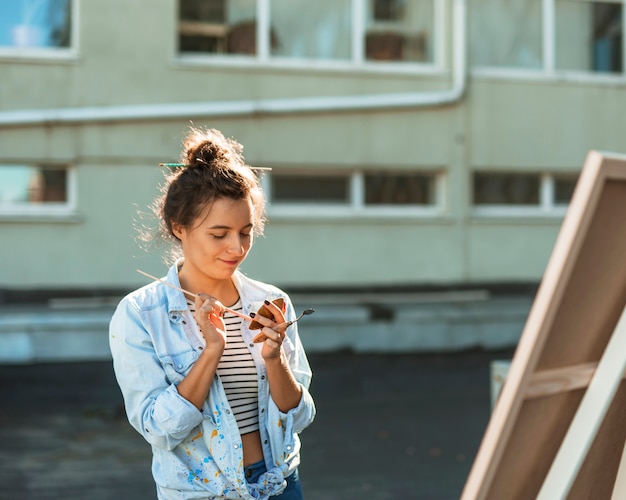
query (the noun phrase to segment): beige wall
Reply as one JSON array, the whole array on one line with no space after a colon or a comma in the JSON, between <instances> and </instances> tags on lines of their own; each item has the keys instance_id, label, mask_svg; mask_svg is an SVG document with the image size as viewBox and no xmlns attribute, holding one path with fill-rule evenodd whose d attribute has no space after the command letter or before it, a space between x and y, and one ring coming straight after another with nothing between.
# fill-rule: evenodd
<instances>
[{"instance_id":1,"label":"beige wall","mask_svg":"<svg viewBox=\"0 0 626 500\"><path fill-rule=\"evenodd\" d=\"M367 218L271 218L266 237L257 241L244 269L254 276L285 286L330 285L456 284L492 282L537 282L541 277L562 219L558 217L528 218L488 218L474 216L469 208L472 168L577 172L590 148L625 152L626 90L622 84L567 82L549 79L521 80L472 76L464 99L454 105L418 109L193 119L195 125L216 127L244 143L246 159L253 165L351 169L363 167L415 168L445 171L447 207L442 217ZM145 254L133 239L138 210L146 210L162 177L157 162L176 160L188 119L37 126L0 127L0 162L65 161L77 166L78 218L51 222L0 219L0 288L130 287L145 282L135 268L158 274L166 271L158 253ZM248 67L187 66L175 60L175 10L173 0L100 0L80 2L80 50L76 60L55 62L0 60L0 111L55 108L174 103L435 90L449 87L449 72L427 75Z\"/></svg>"}]
</instances>

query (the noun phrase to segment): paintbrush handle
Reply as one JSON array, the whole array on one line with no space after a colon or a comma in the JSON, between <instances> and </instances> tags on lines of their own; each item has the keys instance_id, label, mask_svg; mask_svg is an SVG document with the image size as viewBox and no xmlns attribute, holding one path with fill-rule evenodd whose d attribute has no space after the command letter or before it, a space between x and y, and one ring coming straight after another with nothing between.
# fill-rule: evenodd
<instances>
[{"instance_id":1,"label":"paintbrush handle","mask_svg":"<svg viewBox=\"0 0 626 500\"><path fill-rule=\"evenodd\" d=\"M160 278L151 275L138 269L136 271L141 274L154 280L158 281L163 284L180 291L195 298L199 297L199 295L195 294L175 285ZM253 320L252 318L232 309L223 306L225 311L227 311L235 315L252 322Z\"/></svg>"}]
</instances>

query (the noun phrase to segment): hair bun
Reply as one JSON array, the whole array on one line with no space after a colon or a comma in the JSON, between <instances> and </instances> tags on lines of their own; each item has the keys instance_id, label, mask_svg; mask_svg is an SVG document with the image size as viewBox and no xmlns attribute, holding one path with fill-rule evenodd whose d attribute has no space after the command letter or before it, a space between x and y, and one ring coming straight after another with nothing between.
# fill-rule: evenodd
<instances>
[{"instance_id":1,"label":"hair bun","mask_svg":"<svg viewBox=\"0 0 626 500\"><path fill-rule=\"evenodd\" d=\"M241 157L242 146L237 142L227 139L220 131L213 129L204 130L192 129L192 133L187 138L184 144L183 162L190 168L199 168L210 166L233 164L240 164L243 160Z\"/></svg>"},{"instance_id":2,"label":"hair bun","mask_svg":"<svg viewBox=\"0 0 626 500\"><path fill-rule=\"evenodd\" d=\"M229 152L214 142L208 140L199 144L194 148L187 151L187 162L188 168L199 168L226 160Z\"/></svg>"}]
</instances>

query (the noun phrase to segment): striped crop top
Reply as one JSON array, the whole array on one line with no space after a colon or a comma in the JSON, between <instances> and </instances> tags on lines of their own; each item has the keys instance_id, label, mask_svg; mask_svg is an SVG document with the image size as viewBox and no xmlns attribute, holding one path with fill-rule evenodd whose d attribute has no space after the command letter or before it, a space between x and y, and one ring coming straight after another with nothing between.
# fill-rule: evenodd
<instances>
[{"instance_id":1,"label":"striped crop top","mask_svg":"<svg viewBox=\"0 0 626 500\"><path fill-rule=\"evenodd\" d=\"M238 425L241 435L259 430L258 399L258 386L257 371L252 356L245 343L241 333L242 318L226 311L223 318L225 324L227 337L224 351L217 368L217 372L222 382L228 400ZM238 311L243 310L240 298L230 309ZM188 301L189 309L193 315L195 311L195 306L193 302Z\"/></svg>"}]
</instances>

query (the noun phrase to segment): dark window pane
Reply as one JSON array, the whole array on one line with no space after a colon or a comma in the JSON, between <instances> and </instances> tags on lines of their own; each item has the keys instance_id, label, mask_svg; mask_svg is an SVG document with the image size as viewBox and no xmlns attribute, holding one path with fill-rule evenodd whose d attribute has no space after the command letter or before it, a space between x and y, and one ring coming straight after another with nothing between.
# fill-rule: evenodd
<instances>
[{"instance_id":1,"label":"dark window pane","mask_svg":"<svg viewBox=\"0 0 626 500\"><path fill-rule=\"evenodd\" d=\"M365 174L365 204L370 205L431 205L435 203L435 180L433 175L397 174L378 173L380 174Z\"/></svg>"},{"instance_id":2,"label":"dark window pane","mask_svg":"<svg viewBox=\"0 0 626 500\"><path fill-rule=\"evenodd\" d=\"M623 5L612 2L557 0L555 5L556 11L556 64L558 69L619 73L623 71L622 56L622 47L623 31L622 27Z\"/></svg>"},{"instance_id":3,"label":"dark window pane","mask_svg":"<svg viewBox=\"0 0 626 500\"><path fill-rule=\"evenodd\" d=\"M599 3L594 5L593 18L593 70L600 72L622 72L622 40L623 36L622 29L622 5L618 5L609 3Z\"/></svg>"},{"instance_id":4,"label":"dark window pane","mask_svg":"<svg viewBox=\"0 0 626 500\"><path fill-rule=\"evenodd\" d=\"M377 0L366 4L365 58L370 61L432 62L434 42L433 34L435 30L434 21L434 0Z\"/></svg>"},{"instance_id":5,"label":"dark window pane","mask_svg":"<svg viewBox=\"0 0 626 500\"><path fill-rule=\"evenodd\" d=\"M540 180L537 174L474 173L474 203L477 205L539 205L539 192Z\"/></svg>"},{"instance_id":6,"label":"dark window pane","mask_svg":"<svg viewBox=\"0 0 626 500\"><path fill-rule=\"evenodd\" d=\"M65 169L24 166L0 166L0 205L18 205L38 203L64 203L68 201L67 184L67 170Z\"/></svg>"},{"instance_id":7,"label":"dark window pane","mask_svg":"<svg viewBox=\"0 0 626 500\"><path fill-rule=\"evenodd\" d=\"M394 20L400 20L404 13L405 2L402 0L373 0L373 18L378 21L387 20L389 21Z\"/></svg>"},{"instance_id":8,"label":"dark window pane","mask_svg":"<svg viewBox=\"0 0 626 500\"><path fill-rule=\"evenodd\" d=\"M271 177L271 183L272 201L275 203L338 203L345 204L349 203L349 180L347 177L335 176L327 176L317 175L313 176L297 175L287 175L273 174Z\"/></svg>"},{"instance_id":9,"label":"dark window pane","mask_svg":"<svg viewBox=\"0 0 626 500\"><path fill-rule=\"evenodd\" d=\"M222 23L226 22L226 9L225 0L179 0L179 14L180 20L189 21L212 22L218 22Z\"/></svg>"},{"instance_id":10,"label":"dark window pane","mask_svg":"<svg viewBox=\"0 0 626 500\"><path fill-rule=\"evenodd\" d=\"M554 181L554 203L560 205L569 204L577 181L577 177L556 177Z\"/></svg>"},{"instance_id":11,"label":"dark window pane","mask_svg":"<svg viewBox=\"0 0 626 500\"><path fill-rule=\"evenodd\" d=\"M224 0L179 0L179 52L213 53L256 54L256 0L243 0L229 3Z\"/></svg>"}]
</instances>

